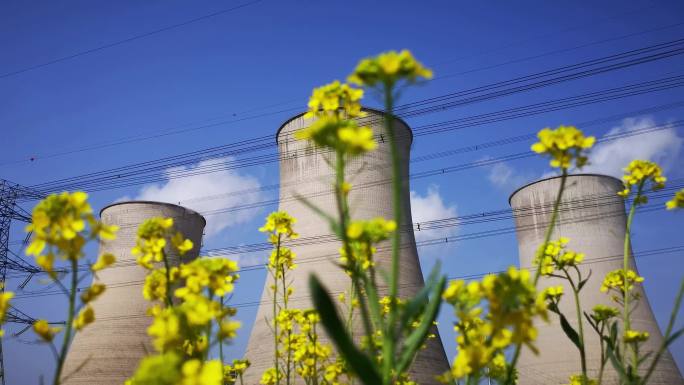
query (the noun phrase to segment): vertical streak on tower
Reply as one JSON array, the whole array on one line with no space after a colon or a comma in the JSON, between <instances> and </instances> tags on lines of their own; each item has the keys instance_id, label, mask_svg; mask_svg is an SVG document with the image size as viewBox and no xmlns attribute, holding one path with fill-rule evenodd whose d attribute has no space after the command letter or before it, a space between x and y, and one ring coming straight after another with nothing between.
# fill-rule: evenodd
<instances>
[{"instance_id":1,"label":"vertical streak on tower","mask_svg":"<svg viewBox=\"0 0 684 385\"><path fill-rule=\"evenodd\" d=\"M135 245L137 230L141 223L152 217L165 217L174 219L174 229L180 232L194 243L193 249L180 258L178 254L169 247L166 251L171 266L197 258L205 224L205 219L197 213L183 207L167 203L140 201L133 201L113 204L101 210L101 220L108 225L118 225L120 229L115 240L102 242L100 246L100 253L113 253L117 259L116 264L97 273L100 282L107 286L106 290L100 298L93 302L96 319L95 323L77 333L71 345L63 373L67 376L83 365L79 370L63 384L68 385L86 384L111 385L119 385L132 375L142 358L148 353L154 352L147 330L151 320L145 313L150 304L143 298L142 291L143 284L147 271L136 263L136 259L130 252Z\"/></svg>"},{"instance_id":2,"label":"vertical streak on tower","mask_svg":"<svg viewBox=\"0 0 684 385\"><path fill-rule=\"evenodd\" d=\"M568 176L557 223L552 239L562 236L571 239L567 248L587 254L584 263L580 268L585 278L591 269L591 278L582 290L580 299L583 308L588 312L597 304L614 305L607 295L599 291L604 276L609 272L623 267L622 258L626 225L624 201L615 193L623 189L622 182L616 178L600 175L581 174ZM537 344L541 353L537 356L524 349L518 364L521 385L531 385L566 384L571 374L581 373L578 349L567 339L556 316L552 314L550 324L540 323ZM560 184L560 177L535 182L521 188L511 195L510 203L514 212L519 246L520 266L528 268L532 266L537 247L544 242L544 236ZM662 342L662 336L642 287L638 286L636 290L642 297L633 313L633 329L649 332L651 337L645 345L645 351L656 351ZM684 383L678 369L669 352L666 352L648 384L676 385ZM587 351L588 376L597 378L600 360L599 338L589 325L585 323L585 343ZM561 301L561 309L572 325L578 325L571 288L565 281L542 277L539 282L540 288L563 284L566 295ZM617 375L608 361L603 384L618 384ZM631 268L636 270L634 259L630 259ZM647 367L648 361L642 367Z\"/></svg>"},{"instance_id":3,"label":"vertical streak on tower","mask_svg":"<svg viewBox=\"0 0 684 385\"><path fill-rule=\"evenodd\" d=\"M280 209L297 218L296 231L304 238L326 235L331 233L328 223L295 198L298 195L307 197L309 201L330 214L336 216L336 201L332 192L334 153L312 148L306 142L294 139L293 133L312 122L299 114L285 123L276 134L280 156ZM351 160L346 168L347 179L353 187L349 197L351 216L355 219L369 219L377 217L393 218L391 178L392 174L390 148L383 126L383 113L372 110L365 110L369 115L360 123L370 126L378 139L378 148L374 151ZM308 277L315 273L335 298L341 293L349 290L350 279L337 264L341 244L335 240L291 246L297 257L297 268L289 274L294 292L289 302L292 308L312 308L308 286ZM263 289L261 302L245 356L253 362L245 377L245 384L258 384L261 373L273 365L273 339L271 330L265 319L271 319L272 306L272 278L268 278ZM412 231L405 231L402 236L402 248L400 252L400 296L405 298L416 293L424 284ZM418 356L412 370L412 378L422 385L436 384L434 376L448 370L448 363L440 339L436 338L428 342L427 347ZM395 119L395 129L398 139L397 147L401 157L401 175L405 183L403 187L403 217L400 229L412 229L408 180L409 166L408 162L412 138L411 129L402 121ZM388 241L378 246L379 251L375 258L379 268L389 272L391 254ZM364 334L357 316L355 336ZM379 295L386 295L387 289L382 287ZM380 278L380 286L386 286Z\"/></svg>"}]
</instances>

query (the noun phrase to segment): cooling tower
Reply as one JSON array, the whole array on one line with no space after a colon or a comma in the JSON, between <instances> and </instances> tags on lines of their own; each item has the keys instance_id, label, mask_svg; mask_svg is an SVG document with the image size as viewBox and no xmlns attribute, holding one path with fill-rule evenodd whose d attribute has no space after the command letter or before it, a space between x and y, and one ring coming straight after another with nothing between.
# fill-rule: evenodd
<instances>
[{"instance_id":1,"label":"cooling tower","mask_svg":"<svg viewBox=\"0 0 684 385\"><path fill-rule=\"evenodd\" d=\"M614 305L599 289L606 273L624 267L622 258L626 224L624 201L616 193L622 189L622 182L616 178L600 175L583 174L568 176L557 223L552 239L562 236L571 239L567 248L587 254L581 268L585 278L591 269L592 277L581 292L582 307L588 312L597 304ZM539 325L538 346L541 354L537 356L525 348L518 364L521 385L534 385L567 384L570 375L581 373L578 350L565 335L555 314L551 314L551 323ZM538 246L543 243L545 230L549 221L561 179L557 177L538 181L522 187L511 195L510 203L514 212L519 246L520 266L531 267ZM637 288L642 297L634 311L632 328L649 332L651 336L645 347L645 351L656 351L662 342L662 336L642 287ZM684 383L678 369L669 352L666 352L648 384L676 385ZM600 362L599 339L589 325L585 323L585 343L587 347L587 364L590 377L596 378ZM539 281L541 288L563 283L565 295L561 301L561 310L568 318L572 325L578 325L571 288L564 281L543 277ZM617 374L607 362L603 384L618 384ZM630 259L632 269L636 270L634 259ZM646 285L657 284L646 281Z\"/></svg>"},{"instance_id":2,"label":"cooling tower","mask_svg":"<svg viewBox=\"0 0 684 385\"><path fill-rule=\"evenodd\" d=\"M331 231L328 223L295 198L297 194L306 197L314 204L326 212L332 214L336 213L336 203L331 189L334 179L331 163L335 156L324 150L311 148L306 142L295 140L292 133L312 123L300 114L285 122L278 131L276 138L280 155L280 200L279 209L287 212L298 220L295 226L302 240L293 242L289 245L297 255L297 268L288 274L295 292L290 300L290 308L312 308L308 285L309 275L316 274L335 298L338 294L349 290L350 279L337 264L341 243L329 235ZM360 123L371 126L378 140L378 147L375 151L353 159L346 167L347 179L354 185L349 197L352 219L369 219L377 217L393 218L391 186L391 164L390 147L383 126L383 112L365 109L368 114ZM271 331L265 319L272 319L272 294L269 288L273 280L267 278L262 294L262 300L250 338L246 353L252 364L245 377L245 384L258 384L261 374L273 364L273 339ZM402 245L400 256L400 297L413 296L424 284L412 230L402 234ZM412 378L422 385L438 384L433 377L448 370L448 363L440 338L428 341L426 349L421 352L413 365ZM404 229L412 229L408 181L410 148L412 140L411 130L405 122L395 119L395 129L398 139L398 150L401 155L401 175L404 181L402 209L405 214L400 225ZM388 241L378 246L379 251L375 258L380 268L388 271L391 258ZM360 317L357 316L355 336L363 335ZM317 242L305 241L309 237L316 237ZM383 287L381 296L388 291Z\"/></svg>"},{"instance_id":3,"label":"cooling tower","mask_svg":"<svg viewBox=\"0 0 684 385\"><path fill-rule=\"evenodd\" d=\"M147 271L136 263L136 259L131 253L131 248L135 246L137 229L142 222L153 217L169 217L174 219L174 228L192 241L195 247L181 258L183 262L196 258L200 247L205 221L198 213L180 206L165 203L141 201L134 201L113 204L101 210L101 220L108 225L118 225L120 229L115 240L100 243L100 253L112 253L118 258L114 265L98 273L99 282L104 283L107 287L103 295L93 303L96 321L77 334L72 342L65 365L63 376L68 376L77 369L79 370L65 381L64 385L120 385L133 374L143 356L154 351L146 331L150 323L150 319L145 313L150 304L142 297L142 288ZM171 265L179 265L179 255L167 248Z\"/></svg>"}]
</instances>

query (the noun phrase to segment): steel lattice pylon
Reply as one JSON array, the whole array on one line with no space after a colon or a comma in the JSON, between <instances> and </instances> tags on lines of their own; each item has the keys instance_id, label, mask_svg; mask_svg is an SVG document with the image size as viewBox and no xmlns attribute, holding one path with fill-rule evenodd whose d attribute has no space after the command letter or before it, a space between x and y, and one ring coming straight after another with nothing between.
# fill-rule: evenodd
<instances>
[{"instance_id":1,"label":"steel lattice pylon","mask_svg":"<svg viewBox=\"0 0 684 385\"><path fill-rule=\"evenodd\" d=\"M8 269L23 271L33 273L40 270L20 260L15 259L10 256L9 242L11 221L16 220L23 222L30 222L31 219L30 214L16 204L17 200L22 198L37 199L42 198L42 194L31 190L31 189L8 181L0 178L0 281L2 285L0 288L0 293L5 292L5 283ZM8 310L6 320L9 322L27 324L32 324L35 320L17 309L12 308ZM0 339L0 385L5 385L5 372L2 342Z\"/></svg>"}]
</instances>

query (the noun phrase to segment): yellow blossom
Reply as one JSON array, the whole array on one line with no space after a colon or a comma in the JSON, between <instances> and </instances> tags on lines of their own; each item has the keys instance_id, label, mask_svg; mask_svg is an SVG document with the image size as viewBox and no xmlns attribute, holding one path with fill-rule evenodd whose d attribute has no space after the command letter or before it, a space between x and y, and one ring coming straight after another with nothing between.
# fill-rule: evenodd
<instances>
[{"instance_id":1,"label":"yellow blossom","mask_svg":"<svg viewBox=\"0 0 684 385\"><path fill-rule=\"evenodd\" d=\"M591 318L598 322L602 322L610 319L615 317L619 315L619 310L616 308L604 305L596 305L592 310Z\"/></svg>"},{"instance_id":2,"label":"yellow blossom","mask_svg":"<svg viewBox=\"0 0 684 385\"><path fill-rule=\"evenodd\" d=\"M271 243L277 243L277 235L281 234L290 239L294 239L298 238L298 234L293 231L293 226L296 222L296 219L292 217L287 213L283 211L279 211L273 212L266 218L266 223L258 229L261 232L271 233L276 236L276 242Z\"/></svg>"},{"instance_id":3,"label":"yellow blossom","mask_svg":"<svg viewBox=\"0 0 684 385\"><path fill-rule=\"evenodd\" d=\"M262 375L260 382L261 385L274 385L280 382L280 381L282 377L282 372L278 371L277 372L275 368L268 368Z\"/></svg>"},{"instance_id":4,"label":"yellow blossom","mask_svg":"<svg viewBox=\"0 0 684 385\"><path fill-rule=\"evenodd\" d=\"M237 335L237 330L241 327L241 323L238 321L232 321L228 320L220 323L219 327L219 331L218 338L222 339L226 339L235 338Z\"/></svg>"},{"instance_id":5,"label":"yellow blossom","mask_svg":"<svg viewBox=\"0 0 684 385\"><path fill-rule=\"evenodd\" d=\"M181 358L177 352L168 352L164 354L146 356L140 363L134 374L130 379L126 381L125 385L172 384L176 385L180 383L181 379L181 373L180 368L181 362Z\"/></svg>"},{"instance_id":6,"label":"yellow blossom","mask_svg":"<svg viewBox=\"0 0 684 385\"><path fill-rule=\"evenodd\" d=\"M73 323L74 328L77 330L82 330L86 326L94 322L95 320L95 316L93 308L91 306L87 306L82 310L80 311Z\"/></svg>"},{"instance_id":7,"label":"yellow blossom","mask_svg":"<svg viewBox=\"0 0 684 385\"><path fill-rule=\"evenodd\" d=\"M144 285L143 286L143 297L147 300L152 300L165 301L167 298L167 286L168 286L166 270L165 268L161 268L153 270L146 276ZM168 277L170 278L172 284L177 281L179 273L178 268L172 267L170 270Z\"/></svg>"},{"instance_id":8,"label":"yellow blossom","mask_svg":"<svg viewBox=\"0 0 684 385\"><path fill-rule=\"evenodd\" d=\"M623 338L624 342L628 343L632 343L643 342L647 340L648 340L649 336L650 336L648 332L643 331L631 330L626 330L624 333Z\"/></svg>"},{"instance_id":9,"label":"yellow blossom","mask_svg":"<svg viewBox=\"0 0 684 385\"><path fill-rule=\"evenodd\" d=\"M597 385L598 381L594 379L588 378L581 374L573 374L572 376L571 374L569 381L570 381L568 385Z\"/></svg>"},{"instance_id":10,"label":"yellow blossom","mask_svg":"<svg viewBox=\"0 0 684 385\"><path fill-rule=\"evenodd\" d=\"M622 269L617 269L606 274L600 289L602 293L611 290L616 290L624 294L625 288L625 281L627 281L627 291L631 291L635 283L640 283L644 281L644 278L638 275L635 271L628 270L626 272Z\"/></svg>"},{"instance_id":11,"label":"yellow blossom","mask_svg":"<svg viewBox=\"0 0 684 385\"><path fill-rule=\"evenodd\" d=\"M414 58L410 51L406 50L400 52L390 51L382 53L375 57L367 58L360 61L353 73L349 76L348 80L352 83L364 86L374 86L379 83L387 85L391 85L403 80L412 83L416 81L420 78L428 79L432 78L432 71L426 68Z\"/></svg>"},{"instance_id":12,"label":"yellow blossom","mask_svg":"<svg viewBox=\"0 0 684 385\"><path fill-rule=\"evenodd\" d=\"M10 305L10 301L14 296L14 292L5 291L0 294L0 324L4 323L7 313L8 308L9 310ZM0 337L2 337L5 331L0 329ZM0 287L4 287L4 283L0 283Z\"/></svg>"},{"instance_id":13,"label":"yellow blossom","mask_svg":"<svg viewBox=\"0 0 684 385\"><path fill-rule=\"evenodd\" d=\"M677 192L676 192L674 196L671 200L666 203L666 209L671 210L679 208L684 208L684 189L682 189Z\"/></svg>"},{"instance_id":14,"label":"yellow blossom","mask_svg":"<svg viewBox=\"0 0 684 385\"><path fill-rule=\"evenodd\" d=\"M189 263L181 265L179 270L179 274L181 278L185 279L185 286L176 290L175 295L180 298L184 297L187 293L198 294L205 288L209 288L212 294L221 297L233 291L234 283L238 278L237 272L238 266L236 262L226 258L198 258Z\"/></svg>"},{"instance_id":15,"label":"yellow blossom","mask_svg":"<svg viewBox=\"0 0 684 385\"><path fill-rule=\"evenodd\" d=\"M61 330L61 327L51 327L48 322L49 321L43 320L37 320L33 325L33 329L36 334L41 337L42 340L46 342L51 342L56 334Z\"/></svg>"},{"instance_id":16,"label":"yellow blossom","mask_svg":"<svg viewBox=\"0 0 684 385\"><path fill-rule=\"evenodd\" d=\"M314 89L308 103L308 111L304 116L305 118L331 116L338 116L340 109L343 109L347 118L361 117L365 115L361 110L360 101L363 96L363 90L350 87L348 84L343 84L337 81L331 83Z\"/></svg>"},{"instance_id":17,"label":"yellow blossom","mask_svg":"<svg viewBox=\"0 0 684 385\"><path fill-rule=\"evenodd\" d=\"M143 222L138 229L136 245L132 250L132 254L137 256L137 260L140 265L148 269L153 269L153 262L162 262L164 249L167 243L166 239L170 237L171 229L173 226L173 218L154 217Z\"/></svg>"},{"instance_id":18,"label":"yellow blossom","mask_svg":"<svg viewBox=\"0 0 684 385\"><path fill-rule=\"evenodd\" d=\"M531 148L534 152L541 154L548 154L551 158L550 165L557 168L566 169L570 168L574 160L577 169L583 167L588 161L585 151L593 146L595 142L595 137L591 136L587 137L580 130L573 126L566 126L562 125L555 129L544 128L537 134L539 142L533 144Z\"/></svg>"},{"instance_id":19,"label":"yellow blossom","mask_svg":"<svg viewBox=\"0 0 684 385\"><path fill-rule=\"evenodd\" d=\"M214 360L203 362L197 358L184 362L181 369L182 379L178 385L222 385L223 375L223 369L222 364L219 360Z\"/></svg>"},{"instance_id":20,"label":"yellow blossom","mask_svg":"<svg viewBox=\"0 0 684 385\"><path fill-rule=\"evenodd\" d=\"M295 138L299 140L309 140L317 146L321 147L334 149L349 155L357 155L374 150L377 146L372 129L365 126L359 126L355 120L340 119L334 116L321 116L307 127L300 130L295 133Z\"/></svg>"},{"instance_id":21,"label":"yellow blossom","mask_svg":"<svg viewBox=\"0 0 684 385\"><path fill-rule=\"evenodd\" d=\"M114 255L110 253L105 253L101 255L100 255L97 261L92 265L91 264L91 269L94 273L110 266L116 262L116 259Z\"/></svg>"},{"instance_id":22,"label":"yellow blossom","mask_svg":"<svg viewBox=\"0 0 684 385\"><path fill-rule=\"evenodd\" d=\"M665 185L667 179L662 174L662 170L658 164L647 160L633 160L625 169L625 174L623 177L624 189L617 194L625 198L629 196L633 186L637 186L637 199L633 202L636 204L643 204L647 203L647 197L641 195L642 189L649 183L652 190L662 189Z\"/></svg>"},{"instance_id":23,"label":"yellow blossom","mask_svg":"<svg viewBox=\"0 0 684 385\"><path fill-rule=\"evenodd\" d=\"M91 302L101 295L106 289L105 285L98 283L94 283L91 287L87 288L81 295L81 299L83 303L87 303Z\"/></svg>"}]
</instances>

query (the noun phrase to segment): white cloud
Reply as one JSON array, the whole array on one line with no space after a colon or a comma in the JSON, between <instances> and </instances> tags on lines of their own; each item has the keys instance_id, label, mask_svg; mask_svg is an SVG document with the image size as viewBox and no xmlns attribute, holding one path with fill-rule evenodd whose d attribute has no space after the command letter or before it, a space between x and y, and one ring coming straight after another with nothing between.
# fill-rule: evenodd
<instances>
[{"instance_id":1,"label":"white cloud","mask_svg":"<svg viewBox=\"0 0 684 385\"><path fill-rule=\"evenodd\" d=\"M489 168L488 179L494 185L507 191L511 191L523 185L533 178L522 174L516 170L507 163L502 162L500 163L496 163Z\"/></svg>"},{"instance_id":2,"label":"white cloud","mask_svg":"<svg viewBox=\"0 0 684 385\"><path fill-rule=\"evenodd\" d=\"M182 178L173 179L169 178L174 174L181 173L190 173L194 170L199 170L209 168L218 168L235 160L230 157L206 160L192 166L170 168L165 170L166 182L143 187L134 199L156 201L179 204L201 213L215 210L231 208L239 205L255 203L263 200L262 193L252 193L235 195L225 194L235 190L256 189L260 187L260 183L255 177L241 174L234 170L224 170L207 173L200 173ZM207 222L205 233L207 238L217 234L227 227L245 223L252 219L260 209L255 208L205 216ZM193 199L207 196L213 199Z\"/></svg>"},{"instance_id":3,"label":"white cloud","mask_svg":"<svg viewBox=\"0 0 684 385\"><path fill-rule=\"evenodd\" d=\"M591 152L590 157L591 164L582 169L582 172L600 173L620 177L623 173L623 169L632 159L643 159L657 162L666 169L677 160L683 141L674 128L652 132L646 134L630 136L597 144ZM613 135L653 127L657 125L651 117L631 118L623 120L622 124L611 129L607 135Z\"/></svg>"},{"instance_id":4,"label":"white cloud","mask_svg":"<svg viewBox=\"0 0 684 385\"><path fill-rule=\"evenodd\" d=\"M422 196L418 193L414 191L410 191L411 212L414 223L420 223L440 219L457 217L456 205L446 205L443 200L439 192L439 187L436 185L430 185L426 195ZM416 241L444 238L452 236L456 234L458 230L458 226L446 226L442 228L417 231L414 227L414 232Z\"/></svg>"}]
</instances>

